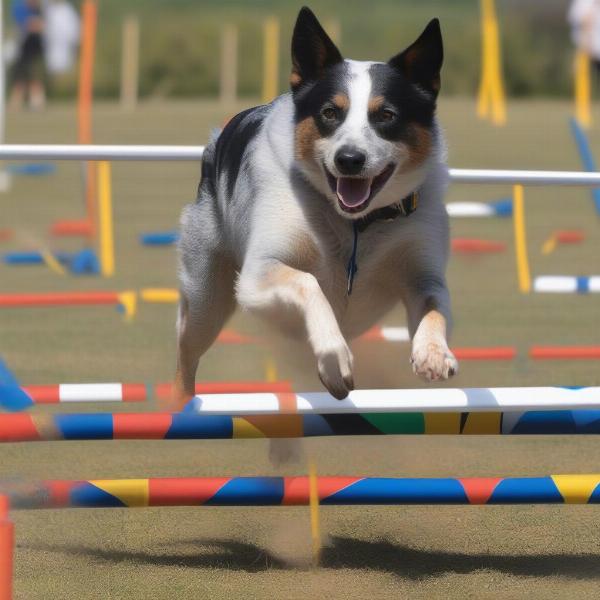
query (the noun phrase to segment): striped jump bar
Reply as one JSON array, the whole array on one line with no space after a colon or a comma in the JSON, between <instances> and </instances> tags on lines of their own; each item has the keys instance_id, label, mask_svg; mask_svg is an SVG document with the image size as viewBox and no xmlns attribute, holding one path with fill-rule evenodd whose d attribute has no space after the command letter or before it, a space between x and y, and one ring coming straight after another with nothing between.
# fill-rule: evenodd
<instances>
[{"instance_id":1,"label":"striped jump bar","mask_svg":"<svg viewBox=\"0 0 600 600\"><path fill-rule=\"evenodd\" d=\"M10 498L12 507L18 509L65 508L107 508L173 506L304 506L310 503L310 482L307 476L293 477L248 477L162 478L72 481L66 480L51 480L0 490ZM518 478L392 478L370 477L317 477L317 490L319 503L324 505L482 505L517 504L600 504L600 474L589 474Z\"/></svg>"},{"instance_id":2,"label":"striped jump bar","mask_svg":"<svg viewBox=\"0 0 600 600\"><path fill-rule=\"evenodd\" d=\"M541 293L574 293L579 294L596 293L600 293L600 276L583 276L579 277L575 276L539 276L534 279L534 291Z\"/></svg>"},{"instance_id":3,"label":"striped jump bar","mask_svg":"<svg viewBox=\"0 0 600 600\"><path fill-rule=\"evenodd\" d=\"M84 384L64 384L23 386L23 390L28 394L35 404L46 404L76 402L140 402L149 399L145 384L129 383L86 383Z\"/></svg>"},{"instance_id":4,"label":"striped jump bar","mask_svg":"<svg viewBox=\"0 0 600 600\"><path fill-rule=\"evenodd\" d=\"M418 412L486 412L550 410L600 409L600 387L569 388L565 387L515 387L511 388L473 388L374 390L353 390L346 399L340 401L323 392L309 393L196 395L192 400L192 407L197 413L239 415L278 414L324 414Z\"/></svg>"},{"instance_id":5,"label":"striped jump bar","mask_svg":"<svg viewBox=\"0 0 600 600\"><path fill-rule=\"evenodd\" d=\"M60 292L38 293L18 293L0 294L0 308L18 308L39 307L109 305L121 306L124 311L126 318L130 319L135 315L137 308L137 293L133 291L116 292L112 291L87 291L85 292Z\"/></svg>"},{"instance_id":6,"label":"striped jump bar","mask_svg":"<svg viewBox=\"0 0 600 600\"><path fill-rule=\"evenodd\" d=\"M33 415L25 413L0 414L0 443L44 441L99 440L159 440L289 438L364 435L570 435L600 434L600 410L567 411L550 411L475 413L387 413L266 415L245 416L211 415L188 413L142 413Z\"/></svg>"}]
</instances>

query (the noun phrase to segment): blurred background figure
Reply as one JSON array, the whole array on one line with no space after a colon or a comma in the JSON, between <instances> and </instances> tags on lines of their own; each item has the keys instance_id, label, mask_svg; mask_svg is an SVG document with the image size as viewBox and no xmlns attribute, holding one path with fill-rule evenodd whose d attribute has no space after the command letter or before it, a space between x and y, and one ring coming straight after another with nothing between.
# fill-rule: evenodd
<instances>
[{"instance_id":1,"label":"blurred background figure","mask_svg":"<svg viewBox=\"0 0 600 600\"><path fill-rule=\"evenodd\" d=\"M30 108L38 110L45 107L44 67L44 21L42 7L39 0L13 0L12 14L19 32L18 51L12 74L12 89L10 101L11 108L21 108L27 99Z\"/></svg>"},{"instance_id":2,"label":"blurred background figure","mask_svg":"<svg viewBox=\"0 0 600 600\"><path fill-rule=\"evenodd\" d=\"M48 74L53 78L69 72L74 67L80 35L80 20L77 12L68 0L50 0L44 10L45 21L44 38L45 61Z\"/></svg>"},{"instance_id":3,"label":"blurred background figure","mask_svg":"<svg viewBox=\"0 0 600 600\"><path fill-rule=\"evenodd\" d=\"M572 37L573 42L578 49L584 52L589 56L597 71L600 71L600 0L573 0L568 13L568 21L571 27Z\"/></svg>"}]
</instances>

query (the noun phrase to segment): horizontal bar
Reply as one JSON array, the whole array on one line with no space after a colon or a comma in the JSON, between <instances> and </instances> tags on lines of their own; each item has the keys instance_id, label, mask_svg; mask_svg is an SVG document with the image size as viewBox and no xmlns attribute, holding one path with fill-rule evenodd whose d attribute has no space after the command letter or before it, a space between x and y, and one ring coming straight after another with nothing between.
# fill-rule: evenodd
<instances>
[{"instance_id":1,"label":"horizontal bar","mask_svg":"<svg viewBox=\"0 0 600 600\"><path fill-rule=\"evenodd\" d=\"M453 168L449 170L451 182L458 183L499 184L551 185L584 186L600 186L600 172L561 171L523 170L466 169Z\"/></svg>"},{"instance_id":2,"label":"horizontal bar","mask_svg":"<svg viewBox=\"0 0 600 600\"><path fill-rule=\"evenodd\" d=\"M98 161L102 160L121 161L199 161L202 157L204 146L127 145L40 145L34 144L8 145L0 145L0 159L9 160L83 160Z\"/></svg>"},{"instance_id":3,"label":"horizontal bar","mask_svg":"<svg viewBox=\"0 0 600 600\"><path fill-rule=\"evenodd\" d=\"M22 386L25 392L35 404L95 402L139 402L147 400L147 392L145 384L133 383L86 383L82 384L68 384L36 385Z\"/></svg>"},{"instance_id":4,"label":"horizontal bar","mask_svg":"<svg viewBox=\"0 0 600 600\"><path fill-rule=\"evenodd\" d=\"M337 400L327 393L241 394L197 395L192 401L192 409L199 413L237 415L278 414L351 414L369 412L391 413L398 412L480 412L554 410L600 409L600 387L571 388L561 387L509 387L503 388L471 388L376 390L353 390L345 400Z\"/></svg>"},{"instance_id":5,"label":"horizontal bar","mask_svg":"<svg viewBox=\"0 0 600 600\"><path fill-rule=\"evenodd\" d=\"M600 360L600 346L532 346L529 351L529 357L535 360Z\"/></svg>"},{"instance_id":6,"label":"horizontal bar","mask_svg":"<svg viewBox=\"0 0 600 600\"><path fill-rule=\"evenodd\" d=\"M600 275L588 276L552 276L537 276L534 280L534 291L541 293L574 293L579 294L600 293Z\"/></svg>"},{"instance_id":7,"label":"horizontal bar","mask_svg":"<svg viewBox=\"0 0 600 600\"><path fill-rule=\"evenodd\" d=\"M43 441L102 440L158 440L288 438L369 435L575 435L600 434L600 410L565 411L548 411L476 413L381 413L302 415L268 415L246 416L208 415L189 413L131 413L97 414L93 413L73 414L33 415L26 413L5 414L0 416L0 443Z\"/></svg>"},{"instance_id":8,"label":"horizontal bar","mask_svg":"<svg viewBox=\"0 0 600 600\"><path fill-rule=\"evenodd\" d=\"M92 305L119 304L122 293L110 291L94 291L92 292L59 292L37 293L18 293L0 294L0 307L26 307L37 306L41 307L56 306L81 305Z\"/></svg>"},{"instance_id":9,"label":"horizontal bar","mask_svg":"<svg viewBox=\"0 0 600 600\"><path fill-rule=\"evenodd\" d=\"M201 160L205 146L123 145L43 145L33 144L11 145L0 145L0 160L103 160L126 161L196 161ZM517 170L470 169L449 169L451 180L457 183L496 183L513 184L518 183L534 185L572 185L593 186L600 185L600 173L564 171Z\"/></svg>"},{"instance_id":10,"label":"horizontal bar","mask_svg":"<svg viewBox=\"0 0 600 600\"><path fill-rule=\"evenodd\" d=\"M310 479L304 476L296 477L244 477L166 478L73 481L55 480L26 484L0 486L0 493L9 496L12 509L51 508L107 508L173 506L294 506L310 504ZM323 505L409 505L558 504L595 504L600 502L600 474L584 475L556 475L541 477L513 478L433 478L317 477L316 486L319 503Z\"/></svg>"}]
</instances>

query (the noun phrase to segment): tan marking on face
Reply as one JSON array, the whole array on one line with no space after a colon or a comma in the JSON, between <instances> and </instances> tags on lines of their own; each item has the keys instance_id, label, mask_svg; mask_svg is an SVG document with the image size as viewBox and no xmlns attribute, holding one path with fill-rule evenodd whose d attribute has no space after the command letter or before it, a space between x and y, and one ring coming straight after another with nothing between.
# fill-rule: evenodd
<instances>
[{"instance_id":1,"label":"tan marking on face","mask_svg":"<svg viewBox=\"0 0 600 600\"><path fill-rule=\"evenodd\" d=\"M350 104L350 100L346 94L338 93L333 97L332 102L338 109L345 111L349 109Z\"/></svg>"},{"instance_id":2,"label":"tan marking on face","mask_svg":"<svg viewBox=\"0 0 600 600\"><path fill-rule=\"evenodd\" d=\"M374 96L369 99L368 104L368 113L375 113L380 110L383 105L385 100L383 96L377 95L379 96Z\"/></svg>"},{"instance_id":3,"label":"tan marking on face","mask_svg":"<svg viewBox=\"0 0 600 600\"><path fill-rule=\"evenodd\" d=\"M433 141L431 130L416 124L412 124L409 128L407 137L404 142L408 148L409 152L409 157L407 161L403 166L401 170L403 172L409 171L418 167L429 158L432 149Z\"/></svg>"},{"instance_id":4,"label":"tan marking on face","mask_svg":"<svg viewBox=\"0 0 600 600\"><path fill-rule=\"evenodd\" d=\"M295 154L297 159L302 160L314 160L314 150L315 142L321 137L313 117L308 117L297 123L295 130Z\"/></svg>"}]
</instances>

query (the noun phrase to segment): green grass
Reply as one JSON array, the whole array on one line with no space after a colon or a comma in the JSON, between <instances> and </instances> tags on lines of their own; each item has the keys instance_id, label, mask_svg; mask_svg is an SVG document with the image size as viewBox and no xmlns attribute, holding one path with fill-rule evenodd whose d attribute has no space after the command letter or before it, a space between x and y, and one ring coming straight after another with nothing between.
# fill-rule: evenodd
<instances>
[{"instance_id":1,"label":"green grass","mask_svg":"<svg viewBox=\"0 0 600 600\"><path fill-rule=\"evenodd\" d=\"M591 596L597 592L597 540L593 509L550 507L323 508L323 530L331 537L320 570L306 569L310 551L308 512L302 508L86 510L17 513L16 589L18 598L315 598L327 593L331 598L398 597L505 597ZM174 369L174 307L142 305L135 321L125 325L112 307L60 309L3 309L0 315L0 354L23 383L169 380ZM317 459L320 473L407 476L498 476L597 471L600 452L594 438L442 438L413 438L306 440L302 446ZM522 356L530 344L599 344L600 306L597 296L519 295L512 253L471 259L454 256L448 270L456 317L454 345L517 345ZM199 169L197 164L125 163L114 165L117 271L114 279L61 278L42 267L16 268L0 264L0 291L119 289L176 285L174 250L142 247L137 238L142 231L175 228L182 205L194 198ZM8 445L0 447L1 478L110 478L160 476L298 474L307 471L304 462L275 469L269 461L266 441L103 442ZM511 102L508 127L499 130L475 120L472 100L444 99L440 114L449 140L449 163L457 167L579 169L579 162L567 127L570 105L556 102ZM527 225L533 274L598 274L599 229L588 191L571 188L527 188ZM75 249L77 241L51 240L46 232L53 220L82 216L80 166L62 162L52 178L16 178L11 192L0 197L2 226L18 230L17 241L2 244L1 250L30 249L45 243L56 249ZM100 143L195 144L205 142L210 127L222 123L226 109L210 102L144 103L135 114L123 114L112 104L100 104L95 110L95 140ZM289 377L297 390L321 389L308 354L275 342L260 348L215 346L201 362L199 379L263 378L265 356L275 354L282 377ZM506 364L464 363L454 386L600 384L597 362L533 362L523 359ZM409 372L407 347L356 343L355 349L359 387L412 387L424 385ZM44 114L10 114L8 142L72 142L75 138L75 113L70 107L56 106ZM453 220L453 235L497 239L512 244L511 220ZM584 228L588 237L582 245L560 248L550 256L541 256L541 243L557 228ZM511 193L508 188L489 186L452 186L449 200L492 200ZM263 326L237 314L232 325L242 331L262 331ZM397 309L383 322L402 325L404 311ZM591 135L594 148L600 148L600 133L596 128Z\"/></svg>"}]
</instances>

